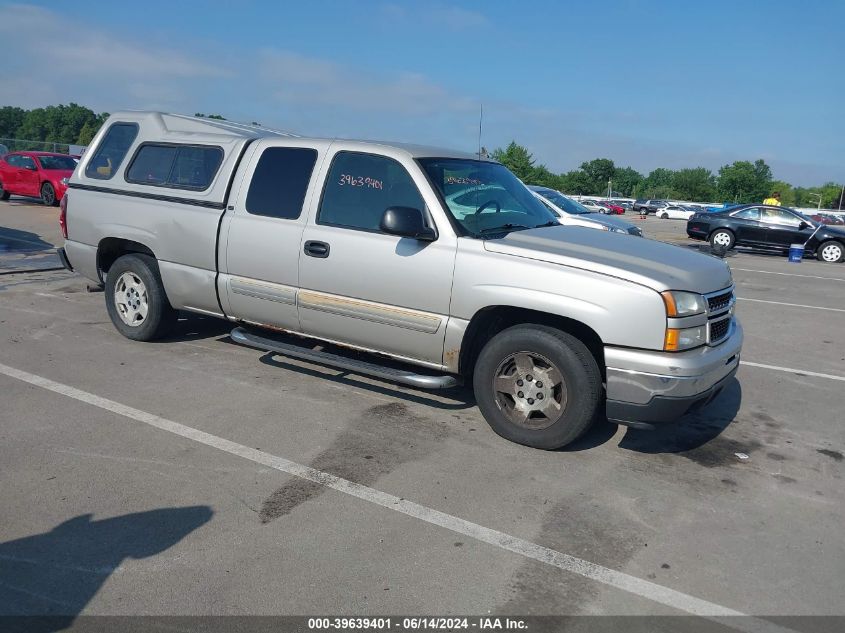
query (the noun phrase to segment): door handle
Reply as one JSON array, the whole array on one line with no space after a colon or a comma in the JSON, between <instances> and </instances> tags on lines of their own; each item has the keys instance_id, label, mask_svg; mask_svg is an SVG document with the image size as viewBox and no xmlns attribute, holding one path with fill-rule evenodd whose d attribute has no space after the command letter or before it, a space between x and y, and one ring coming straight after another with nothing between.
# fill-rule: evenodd
<instances>
[{"instance_id":1,"label":"door handle","mask_svg":"<svg viewBox=\"0 0 845 633\"><path fill-rule=\"evenodd\" d=\"M330 251L330 247L327 243L319 241L306 241L304 245L304 253L309 256L319 258L328 258Z\"/></svg>"}]
</instances>

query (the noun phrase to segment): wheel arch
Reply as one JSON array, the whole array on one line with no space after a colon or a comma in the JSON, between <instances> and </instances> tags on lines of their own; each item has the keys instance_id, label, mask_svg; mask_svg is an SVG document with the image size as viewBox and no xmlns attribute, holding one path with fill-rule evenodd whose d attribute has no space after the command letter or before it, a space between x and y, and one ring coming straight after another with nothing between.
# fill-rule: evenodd
<instances>
[{"instance_id":1,"label":"wheel arch","mask_svg":"<svg viewBox=\"0 0 845 633\"><path fill-rule=\"evenodd\" d=\"M156 259L155 253L146 245L129 239L114 237L107 237L100 240L97 249L97 270L101 281L104 281L106 273L118 258L124 255L135 253L147 255Z\"/></svg>"},{"instance_id":2,"label":"wheel arch","mask_svg":"<svg viewBox=\"0 0 845 633\"><path fill-rule=\"evenodd\" d=\"M486 306L477 311L470 320L463 336L458 366L460 374L468 378L471 377L478 355L485 344L497 334L510 327L522 324L544 325L557 328L574 336L584 343L596 361L604 379L605 375L604 346L602 339L594 329L579 320L552 313L520 307L505 305Z\"/></svg>"}]
</instances>

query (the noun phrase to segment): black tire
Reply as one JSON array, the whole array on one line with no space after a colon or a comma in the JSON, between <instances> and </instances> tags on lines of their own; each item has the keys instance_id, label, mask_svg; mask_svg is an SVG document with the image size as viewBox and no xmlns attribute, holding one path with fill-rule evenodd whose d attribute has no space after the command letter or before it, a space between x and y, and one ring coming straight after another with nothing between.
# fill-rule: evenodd
<instances>
[{"instance_id":1,"label":"black tire","mask_svg":"<svg viewBox=\"0 0 845 633\"><path fill-rule=\"evenodd\" d=\"M177 313L170 305L164 290L156 260L152 257L144 254L128 254L117 259L108 271L104 290L107 310L113 324L120 333L130 339L140 341L150 341L158 339L166 335L176 321ZM125 282L130 279L140 281L143 285L143 292L136 291L135 296L129 297L133 287ZM143 318L137 319L131 317L136 312L132 307L139 304L147 306ZM117 302L116 291L120 291L124 302L119 306ZM130 320L126 323L124 316Z\"/></svg>"},{"instance_id":2,"label":"black tire","mask_svg":"<svg viewBox=\"0 0 845 633\"><path fill-rule=\"evenodd\" d=\"M45 206L58 206L59 200L56 198L55 191L51 183L48 182L44 182L41 187L41 197L42 201Z\"/></svg>"},{"instance_id":3,"label":"black tire","mask_svg":"<svg viewBox=\"0 0 845 633\"><path fill-rule=\"evenodd\" d=\"M717 249L731 250L735 244L735 236L731 230L723 228L719 228L712 232L709 238L710 243L712 248Z\"/></svg>"},{"instance_id":4,"label":"black tire","mask_svg":"<svg viewBox=\"0 0 845 633\"><path fill-rule=\"evenodd\" d=\"M478 406L489 425L499 435L513 442L541 449L558 449L574 441L588 429L594 418L601 399L602 386L600 370L593 356L582 342L568 333L543 325L517 325L504 330L495 336L483 347L475 365L473 377L474 392ZM515 422L511 416L516 409L541 402L542 395L539 389L507 395L496 389L494 381L498 378L502 381L512 380L514 390L544 387L537 376L553 376L537 366L546 365L559 372L561 387L546 383L545 388L554 387L551 398L557 401L558 413L548 416L529 417L522 423ZM515 366L507 377L503 372L514 357L531 356L537 375L533 376Z\"/></svg>"},{"instance_id":5,"label":"black tire","mask_svg":"<svg viewBox=\"0 0 845 633\"><path fill-rule=\"evenodd\" d=\"M3 188L2 182L0 182L0 200L5 201L9 199L10 195L8 191Z\"/></svg>"},{"instance_id":6,"label":"black tire","mask_svg":"<svg viewBox=\"0 0 845 633\"><path fill-rule=\"evenodd\" d=\"M845 258L845 246L841 243L835 240L829 240L821 243L816 252L817 259L821 262L830 263L841 263Z\"/></svg>"},{"instance_id":7,"label":"black tire","mask_svg":"<svg viewBox=\"0 0 845 633\"><path fill-rule=\"evenodd\" d=\"M668 219L669 217L668 213L664 212L659 216L663 219Z\"/></svg>"}]
</instances>

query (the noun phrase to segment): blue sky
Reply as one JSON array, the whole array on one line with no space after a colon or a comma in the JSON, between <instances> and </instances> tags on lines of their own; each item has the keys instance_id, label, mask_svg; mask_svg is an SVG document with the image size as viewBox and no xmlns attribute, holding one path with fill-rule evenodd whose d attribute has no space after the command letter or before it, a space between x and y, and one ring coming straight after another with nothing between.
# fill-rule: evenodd
<instances>
[{"instance_id":1,"label":"blue sky","mask_svg":"<svg viewBox=\"0 0 845 633\"><path fill-rule=\"evenodd\" d=\"M773 167L775 177L803 186L845 180L845 47L839 34L845 19L845 0L813 1L654 2L635 0L592 2L400 1L346 2L202 2L145 0L137 3L78 1L0 5L0 41L4 42L4 60L0 67L0 105L35 107L73 101L100 111L139 109L213 113L312 135L401 140L473 150L477 144L479 104L484 104L484 145L492 149L515 139L554 171L566 171L598 156L646 173L656 167L717 167L735 160L763 158Z\"/></svg>"}]
</instances>

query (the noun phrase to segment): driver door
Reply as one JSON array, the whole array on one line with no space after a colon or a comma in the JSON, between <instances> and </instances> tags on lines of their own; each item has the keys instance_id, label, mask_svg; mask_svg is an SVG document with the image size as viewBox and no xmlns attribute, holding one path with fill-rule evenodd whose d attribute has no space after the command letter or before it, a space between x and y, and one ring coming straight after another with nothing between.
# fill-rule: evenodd
<instances>
[{"instance_id":1,"label":"driver door","mask_svg":"<svg viewBox=\"0 0 845 633\"><path fill-rule=\"evenodd\" d=\"M762 220L766 227L766 241L768 245L786 249L793 243L804 243L812 233L812 229L800 229L802 220L797 216L783 209L763 208Z\"/></svg>"},{"instance_id":2,"label":"driver door","mask_svg":"<svg viewBox=\"0 0 845 633\"><path fill-rule=\"evenodd\" d=\"M379 229L383 213L390 206L413 207L424 211L438 202L419 167L412 162L377 154L339 150L331 159L322 195L304 231L299 254L299 317L303 333L334 341L424 362L438 366L442 364L445 329L448 318L457 241L449 227L436 227L429 214L428 224L438 232L437 240L428 242L384 233Z\"/></svg>"}]
</instances>

